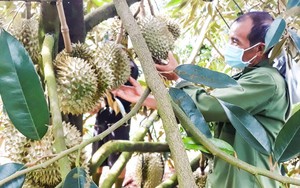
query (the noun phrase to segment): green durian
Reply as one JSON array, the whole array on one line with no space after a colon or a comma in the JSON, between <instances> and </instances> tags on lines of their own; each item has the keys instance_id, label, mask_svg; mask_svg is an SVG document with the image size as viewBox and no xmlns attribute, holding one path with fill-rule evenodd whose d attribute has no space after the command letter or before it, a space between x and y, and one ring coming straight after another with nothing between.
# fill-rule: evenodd
<instances>
[{"instance_id":1,"label":"green durian","mask_svg":"<svg viewBox=\"0 0 300 188\"><path fill-rule=\"evenodd\" d=\"M60 103L61 111L66 114L70 113L75 115L82 114L88 112L93 109L97 102L96 98L99 96L98 89L97 74L90 64L84 60L80 58L61 55L55 61L56 74L58 94L59 99Z\"/></svg>"},{"instance_id":2,"label":"green durian","mask_svg":"<svg viewBox=\"0 0 300 188\"><path fill-rule=\"evenodd\" d=\"M108 89L113 89L118 88L118 87L126 82L130 76L131 71L130 62L130 61L127 54L122 48L120 44L117 44L113 42L106 42L97 50L97 54L98 54L95 60L97 68L99 72L99 84L105 83L106 84Z\"/></svg>"},{"instance_id":3,"label":"green durian","mask_svg":"<svg viewBox=\"0 0 300 188\"><path fill-rule=\"evenodd\" d=\"M29 19L22 19L14 24L12 30L13 35L23 44L26 50L29 54L34 64L38 64L39 61L41 57L39 44L38 33L38 20L37 20L33 17Z\"/></svg>"},{"instance_id":4,"label":"green durian","mask_svg":"<svg viewBox=\"0 0 300 188\"><path fill-rule=\"evenodd\" d=\"M141 153L143 154L139 154L137 158L137 162L136 166L135 173L136 180L138 187L148 188L152 188L158 186L162 181L163 176L164 172L164 163L162 157L162 155L158 153Z\"/></svg>"},{"instance_id":5,"label":"green durian","mask_svg":"<svg viewBox=\"0 0 300 188\"><path fill-rule=\"evenodd\" d=\"M179 38L177 37L179 37L181 33L181 29L179 24L176 21L165 16L158 16L158 18L165 22L168 28L169 32L173 35L174 39L175 40Z\"/></svg>"},{"instance_id":6,"label":"green durian","mask_svg":"<svg viewBox=\"0 0 300 188\"><path fill-rule=\"evenodd\" d=\"M174 46L174 39L173 35L169 32L167 24L161 19L160 18L152 17L147 17L138 21L138 23L141 29L142 34L153 57L158 60L163 59L167 59L168 55L168 52L173 50Z\"/></svg>"}]
</instances>

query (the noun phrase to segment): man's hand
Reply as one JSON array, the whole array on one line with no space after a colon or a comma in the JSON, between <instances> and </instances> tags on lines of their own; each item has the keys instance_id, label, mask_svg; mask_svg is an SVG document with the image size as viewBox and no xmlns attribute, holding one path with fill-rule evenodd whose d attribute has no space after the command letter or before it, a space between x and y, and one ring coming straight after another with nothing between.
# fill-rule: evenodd
<instances>
[{"instance_id":1,"label":"man's hand","mask_svg":"<svg viewBox=\"0 0 300 188\"><path fill-rule=\"evenodd\" d=\"M160 64L155 64L155 65L157 69L160 73L161 75L165 77L169 80L173 80L175 81L179 78L177 74L173 72L178 65L177 61L173 55L172 52L169 52L168 55L168 64L164 65Z\"/></svg>"}]
</instances>

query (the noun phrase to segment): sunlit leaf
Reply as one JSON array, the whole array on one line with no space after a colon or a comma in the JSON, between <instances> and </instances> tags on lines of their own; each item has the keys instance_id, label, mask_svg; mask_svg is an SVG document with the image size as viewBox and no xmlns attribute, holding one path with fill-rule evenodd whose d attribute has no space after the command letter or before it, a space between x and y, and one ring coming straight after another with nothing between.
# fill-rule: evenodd
<instances>
[{"instance_id":1,"label":"sunlit leaf","mask_svg":"<svg viewBox=\"0 0 300 188\"><path fill-rule=\"evenodd\" d=\"M199 143L196 141L191 137L185 137L182 139L184 144L187 150L188 149L195 150L199 150L206 153L211 153L208 150ZM225 152L230 155L234 155L235 152L233 147L229 144L223 140L215 138L210 138L209 140L217 147L221 150Z\"/></svg>"},{"instance_id":2,"label":"sunlit leaf","mask_svg":"<svg viewBox=\"0 0 300 188\"><path fill-rule=\"evenodd\" d=\"M0 94L7 113L10 119L14 125L22 134L31 139L38 140L42 138L47 131L48 127L45 125L49 123L49 111L41 84L32 62L28 54L21 43L4 30L0 30Z\"/></svg>"},{"instance_id":3,"label":"sunlit leaf","mask_svg":"<svg viewBox=\"0 0 300 188\"><path fill-rule=\"evenodd\" d=\"M285 29L286 25L286 24L285 20L281 18L278 18L274 20L266 34L265 39L265 52L272 48L280 39Z\"/></svg>"},{"instance_id":4,"label":"sunlit leaf","mask_svg":"<svg viewBox=\"0 0 300 188\"><path fill-rule=\"evenodd\" d=\"M73 169L72 169L67 175L63 184L63 188L71 188L69 187L76 188L98 188L98 187L93 181L89 180L89 176L85 171L83 168L77 167Z\"/></svg>"},{"instance_id":5,"label":"sunlit leaf","mask_svg":"<svg viewBox=\"0 0 300 188\"><path fill-rule=\"evenodd\" d=\"M263 127L253 116L243 109L239 107L229 103L222 101L218 99L226 114L231 123L236 130L238 134L240 134L243 139L251 146L258 151L264 154L270 154L271 152L271 145L269 139L265 130Z\"/></svg>"},{"instance_id":6,"label":"sunlit leaf","mask_svg":"<svg viewBox=\"0 0 300 188\"><path fill-rule=\"evenodd\" d=\"M283 162L293 158L299 155L300 153L300 110L297 111L297 112L290 117L284 126L279 133L276 139L274 149L274 156L277 162Z\"/></svg>"},{"instance_id":7,"label":"sunlit leaf","mask_svg":"<svg viewBox=\"0 0 300 188\"><path fill-rule=\"evenodd\" d=\"M182 90L180 89L174 88L170 88L169 93L175 103L179 105L179 106L185 113L190 119L199 131L200 130L207 138L211 138L212 136L209 127L206 122L203 116L199 110L197 108L194 102L189 95Z\"/></svg>"},{"instance_id":8,"label":"sunlit leaf","mask_svg":"<svg viewBox=\"0 0 300 188\"><path fill-rule=\"evenodd\" d=\"M227 75L226 74L215 71L210 70L196 65L186 64L178 66L175 70L176 74L182 78L186 80L197 84L201 84L214 88L223 88L235 86L239 86L239 84L234 79Z\"/></svg>"},{"instance_id":9,"label":"sunlit leaf","mask_svg":"<svg viewBox=\"0 0 300 188\"><path fill-rule=\"evenodd\" d=\"M300 6L300 1L298 0L288 0L287 5L287 9L289 9L293 7Z\"/></svg>"},{"instance_id":10,"label":"sunlit leaf","mask_svg":"<svg viewBox=\"0 0 300 188\"><path fill-rule=\"evenodd\" d=\"M295 31L291 30L288 30L288 32L289 32L292 39L298 51L299 53L300 51L300 38Z\"/></svg>"},{"instance_id":11,"label":"sunlit leaf","mask_svg":"<svg viewBox=\"0 0 300 188\"><path fill-rule=\"evenodd\" d=\"M1 165L0 168L0 180L2 180L10 176L16 172L20 170L24 169L24 165L23 164L15 163L6 163L8 164ZM1 186L1 188L21 188L25 180L25 175L22 175L8 182Z\"/></svg>"}]
</instances>

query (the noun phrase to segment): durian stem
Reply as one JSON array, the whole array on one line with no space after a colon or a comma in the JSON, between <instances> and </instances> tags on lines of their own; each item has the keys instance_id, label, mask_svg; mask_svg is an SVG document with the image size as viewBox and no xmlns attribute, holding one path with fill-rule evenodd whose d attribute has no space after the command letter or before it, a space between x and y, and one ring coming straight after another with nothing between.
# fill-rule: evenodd
<instances>
[{"instance_id":1,"label":"durian stem","mask_svg":"<svg viewBox=\"0 0 300 188\"><path fill-rule=\"evenodd\" d=\"M146 15L145 10L144 0L141 0L140 4L139 8L140 6L140 13L142 16L143 17L147 16Z\"/></svg>"},{"instance_id":2,"label":"durian stem","mask_svg":"<svg viewBox=\"0 0 300 188\"><path fill-rule=\"evenodd\" d=\"M107 129L100 134L85 141L84 141L80 144L66 150L62 151L54 157L48 160L41 164L40 164L18 171L10 176L7 177L1 180L0 181L0 187L6 183L16 178L25 174L41 168L45 168L51 164L72 153L78 150L83 148L88 145L94 142L101 140L118 128L128 121L128 120L138 112L144 101L146 99L150 92L151 91L147 88L143 94L140 99L135 105L129 113L127 113L124 117Z\"/></svg>"},{"instance_id":3,"label":"durian stem","mask_svg":"<svg viewBox=\"0 0 300 188\"><path fill-rule=\"evenodd\" d=\"M120 140L112 140L108 142L107 142L99 148L93 156L91 160L91 167L90 169L91 173L95 172L97 168L101 165L110 154L117 152L167 152L169 151L169 147L167 143L155 142L134 141ZM105 182L109 181L106 178Z\"/></svg>"},{"instance_id":4,"label":"durian stem","mask_svg":"<svg viewBox=\"0 0 300 188\"><path fill-rule=\"evenodd\" d=\"M53 134L55 139L54 143L54 147L57 154L58 153L67 149L66 147L63 130L62 123L62 119L60 110L59 106L59 102L57 94L57 86L55 76L53 69L52 60L52 52L54 44L54 37L51 35L46 34L44 40L41 53L44 67L45 80L48 92L49 97L50 109L52 117L53 129ZM58 161L60 169L60 171L62 179L66 176L71 169L70 164L70 163L67 157L64 157Z\"/></svg>"},{"instance_id":5,"label":"durian stem","mask_svg":"<svg viewBox=\"0 0 300 188\"><path fill-rule=\"evenodd\" d=\"M61 25L61 31L64 42L65 48L67 53L71 53L72 51L71 38L70 40L69 29L66 20L65 14L64 12L62 0L57 0L56 4L59 17Z\"/></svg>"},{"instance_id":6,"label":"durian stem","mask_svg":"<svg viewBox=\"0 0 300 188\"><path fill-rule=\"evenodd\" d=\"M103 180L105 181L103 182L113 180L110 182L114 182L120 174L128 161L131 157L133 153L131 152L123 152L119 157L125 160L120 160L118 159L114 164L109 172L109 176L106 177L110 179L111 180ZM142 141L147 133L148 130L151 125L153 125L153 123L158 116L158 115L157 111L154 111L148 118L144 123L135 133L131 139L131 141ZM96 157L95 154L92 157L91 167L90 170L93 175L95 168L93 168L94 162L92 161L98 161L97 156Z\"/></svg>"},{"instance_id":7,"label":"durian stem","mask_svg":"<svg viewBox=\"0 0 300 188\"><path fill-rule=\"evenodd\" d=\"M155 16L155 15L152 3L151 4L151 0L148 0L148 3L151 15L154 16Z\"/></svg>"},{"instance_id":8,"label":"durian stem","mask_svg":"<svg viewBox=\"0 0 300 188\"><path fill-rule=\"evenodd\" d=\"M138 56L142 66L145 75L146 81L154 96L157 101L158 108L159 114L162 120L166 136L166 139L170 147L171 152L173 160L175 165L175 169L178 175L179 187L183 187L196 188L197 186L193 178L191 167L189 165L188 157L181 139L180 133L177 124L174 113L171 109L172 109L171 102L170 104L171 99L165 86L155 67L154 61L141 32L139 27L130 10L125 0L113 0L118 14L120 16L125 28L129 35L131 39L134 49Z\"/></svg>"}]
</instances>

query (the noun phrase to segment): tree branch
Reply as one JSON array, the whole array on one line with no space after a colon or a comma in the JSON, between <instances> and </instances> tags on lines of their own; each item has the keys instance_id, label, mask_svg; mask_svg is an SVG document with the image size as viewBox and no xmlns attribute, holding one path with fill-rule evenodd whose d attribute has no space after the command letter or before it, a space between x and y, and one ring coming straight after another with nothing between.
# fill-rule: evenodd
<instances>
[{"instance_id":1,"label":"tree branch","mask_svg":"<svg viewBox=\"0 0 300 188\"><path fill-rule=\"evenodd\" d=\"M84 17L84 20L86 32L88 32L94 27L103 21L108 19L109 18L116 16L117 14L115 7L113 3L110 3L106 5L98 8L94 11L88 14ZM127 3L130 5L137 2L138 2L142 0L127 0Z\"/></svg>"},{"instance_id":2,"label":"tree branch","mask_svg":"<svg viewBox=\"0 0 300 188\"><path fill-rule=\"evenodd\" d=\"M91 162L90 170L91 172L95 172L97 168L101 165L110 154L117 152L168 152L169 150L169 146L165 143L155 142L157 143L151 142L137 141L117 140L112 140L108 142L107 142L100 147L93 156Z\"/></svg>"},{"instance_id":3,"label":"tree branch","mask_svg":"<svg viewBox=\"0 0 300 188\"><path fill-rule=\"evenodd\" d=\"M58 96L57 95L57 86L52 63L52 51L54 44L54 37L50 35L46 34L45 37L41 52L42 56L45 78L45 80L48 92L49 98L50 108L52 116L53 130L53 134L55 139L54 143L54 147L57 153L58 153L67 149L65 142L64 134L63 132L61 112L60 112ZM62 179L66 178L65 177L71 169L71 167L70 162L66 156L58 161L60 167L60 171Z\"/></svg>"},{"instance_id":4,"label":"tree branch","mask_svg":"<svg viewBox=\"0 0 300 188\"><path fill-rule=\"evenodd\" d=\"M179 187L187 187L192 188L197 187L193 178L192 172L184 146L182 142L181 143L181 138L177 124L174 113L171 109L172 109L170 96L169 96L161 78L155 68L153 60L146 43L134 18L125 0L113 0L118 14L120 16L126 30L129 34L134 48L140 60L145 76L148 85L157 101L160 116L163 122L164 129L166 134L166 139L170 147L172 157L175 163L175 170L177 171L179 183Z\"/></svg>"}]
</instances>

